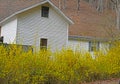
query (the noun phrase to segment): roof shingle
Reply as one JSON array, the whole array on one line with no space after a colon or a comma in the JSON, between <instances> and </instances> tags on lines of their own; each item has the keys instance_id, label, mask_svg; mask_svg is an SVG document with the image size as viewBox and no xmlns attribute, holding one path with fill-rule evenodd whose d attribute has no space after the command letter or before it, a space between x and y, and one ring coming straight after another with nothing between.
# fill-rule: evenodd
<instances>
[{"instance_id":1,"label":"roof shingle","mask_svg":"<svg viewBox=\"0 0 120 84\"><path fill-rule=\"evenodd\" d=\"M45 0L0 0L0 21L4 20L5 18L11 15L16 12L24 9L29 7L33 5L41 2Z\"/></svg>"}]
</instances>

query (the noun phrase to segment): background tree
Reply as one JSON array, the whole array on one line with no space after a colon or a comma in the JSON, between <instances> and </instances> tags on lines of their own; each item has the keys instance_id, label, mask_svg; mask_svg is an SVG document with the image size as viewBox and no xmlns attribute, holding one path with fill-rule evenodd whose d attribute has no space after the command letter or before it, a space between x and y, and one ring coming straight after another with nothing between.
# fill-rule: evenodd
<instances>
[{"instance_id":1,"label":"background tree","mask_svg":"<svg viewBox=\"0 0 120 84\"><path fill-rule=\"evenodd\" d=\"M103 12L104 8L103 0L98 0L98 2L97 11L102 12Z\"/></svg>"},{"instance_id":2,"label":"background tree","mask_svg":"<svg viewBox=\"0 0 120 84\"><path fill-rule=\"evenodd\" d=\"M61 0L58 1L59 5L59 9L61 9L61 4L62 6L61 1Z\"/></svg>"},{"instance_id":3,"label":"background tree","mask_svg":"<svg viewBox=\"0 0 120 84\"><path fill-rule=\"evenodd\" d=\"M66 0L63 0L63 9L67 8L66 7Z\"/></svg>"},{"instance_id":4,"label":"background tree","mask_svg":"<svg viewBox=\"0 0 120 84\"><path fill-rule=\"evenodd\" d=\"M80 0L77 0L77 10L80 10Z\"/></svg>"},{"instance_id":5,"label":"background tree","mask_svg":"<svg viewBox=\"0 0 120 84\"><path fill-rule=\"evenodd\" d=\"M59 3L58 7L59 5L59 9L65 9L67 4L65 3L68 1L64 0L58 0L58 5Z\"/></svg>"},{"instance_id":6,"label":"background tree","mask_svg":"<svg viewBox=\"0 0 120 84\"><path fill-rule=\"evenodd\" d=\"M111 0L115 7L116 15L116 24L118 29L120 29L120 0Z\"/></svg>"}]
</instances>

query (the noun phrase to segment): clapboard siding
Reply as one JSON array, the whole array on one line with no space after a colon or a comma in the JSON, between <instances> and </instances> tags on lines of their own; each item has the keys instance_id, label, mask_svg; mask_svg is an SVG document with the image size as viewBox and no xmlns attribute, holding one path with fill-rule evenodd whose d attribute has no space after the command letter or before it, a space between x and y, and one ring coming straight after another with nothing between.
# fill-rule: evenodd
<instances>
[{"instance_id":1,"label":"clapboard siding","mask_svg":"<svg viewBox=\"0 0 120 84\"><path fill-rule=\"evenodd\" d=\"M54 10L54 9L50 7L49 14L49 18L47 18L41 17L41 6L34 8L18 15L18 21L17 42L19 44L29 45L33 45L39 47L40 47L40 38L47 38L48 40L48 46L54 51L56 49L61 49L64 45L65 47L68 40L68 23L64 20L62 16L61 16L55 11ZM47 4L46 4L46 5L50 6Z\"/></svg>"},{"instance_id":2,"label":"clapboard siding","mask_svg":"<svg viewBox=\"0 0 120 84\"><path fill-rule=\"evenodd\" d=\"M3 23L1 29L1 36L3 36L4 37L3 42L4 43L9 43L7 44L16 43L16 38L17 24L17 18L15 17L12 18Z\"/></svg>"},{"instance_id":3,"label":"clapboard siding","mask_svg":"<svg viewBox=\"0 0 120 84\"><path fill-rule=\"evenodd\" d=\"M89 42L85 41L79 41L73 40L69 40L68 43L68 47L74 50L74 51L78 50L79 51L83 51L88 52L89 48Z\"/></svg>"},{"instance_id":4,"label":"clapboard siding","mask_svg":"<svg viewBox=\"0 0 120 84\"><path fill-rule=\"evenodd\" d=\"M105 52L110 48L110 46L108 42L101 42L100 45L100 51Z\"/></svg>"},{"instance_id":5,"label":"clapboard siding","mask_svg":"<svg viewBox=\"0 0 120 84\"><path fill-rule=\"evenodd\" d=\"M79 40L80 41L74 40L69 40L68 43L68 47L74 50L75 51L76 50L88 52L89 50L89 41L85 41ZM109 49L109 43L105 42L100 42L100 48L99 46L100 51L104 52Z\"/></svg>"}]
</instances>

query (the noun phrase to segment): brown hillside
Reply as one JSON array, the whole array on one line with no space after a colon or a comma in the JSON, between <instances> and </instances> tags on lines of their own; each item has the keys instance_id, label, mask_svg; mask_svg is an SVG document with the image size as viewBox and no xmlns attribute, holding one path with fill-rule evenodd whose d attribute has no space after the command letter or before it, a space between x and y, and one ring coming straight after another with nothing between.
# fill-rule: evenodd
<instances>
[{"instance_id":1,"label":"brown hillside","mask_svg":"<svg viewBox=\"0 0 120 84\"><path fill-rule=\"evenodd\" d=\"M113 28L115 28L114 21L111 21L115 19L113 18L111 12L112 14L111 10L109 13L109 11L105 13L99 13L95 10L97 9L92 8L91 5L84 1L84 0L80 2L80 9L78 12L77 7L77 0L67 0L66 6L68 6L64 9L60 9L75 22L75 24L70 26L69 35L74 36L79 36L94 37L101 38L102 36L102 38L106 37L111 36L110 33L114 31L115 33L116 29ZM60 0L52 0L58 7L59 1Z\"/></svg>"},{"instance_id":2,"label":"brown hillside","mask_svg":"<svg viewBox=\"0 0 120 84\"><path fill-rule=\"evenodd\" d=\"M61 3L62 5L60 6L62 11L70 18L74 21L75 24L70 26L69 33L70 36L78 36L95 37L99 38L103 37L101 38L107 37L111 34L111 30L113 33L113 30L116 31L116 29L112 29L116 27L114 25L113 27L114 20L113 22L110 16L110 12L103 14L103 13L101 14L97 12L96 11L95 9L90 6L90 4L89 4L83 0L81 0L80 5L80 9L78 12L77 7L77 0L65 0L67 1L66 3L66 7L64 10L62 6L64 4L62 3ZM0 0L0 21L2 21L2 20L16 12L31 6L45 0ZM59 6L59 0L51 0L55 5L59 7L58 4ZM110 17L108 20L108 16Z\"/></svg>"}]
</instances>

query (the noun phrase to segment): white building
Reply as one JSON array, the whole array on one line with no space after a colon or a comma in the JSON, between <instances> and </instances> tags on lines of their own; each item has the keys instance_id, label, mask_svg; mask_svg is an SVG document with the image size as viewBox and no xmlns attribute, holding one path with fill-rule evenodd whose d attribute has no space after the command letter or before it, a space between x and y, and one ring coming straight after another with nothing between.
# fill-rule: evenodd
<instances>
[{"instance_id":1,"label":"white building","mask_svg":"<svg viewBox=\"0 0 120 84\"><path fill-rule=\"evenodd\" d=\"M89 4L81 0L80 11L77 11L76 6L76 0L71 0L66 2L66 10L65 8L60 10L59 8L63 8L62 7L62 3L60 6L59 0L50 0L53 2L52 3L48 0L14 0L14 2L11 0L3 0L1 1L0 2L0 22L1 32L1 36L3 36L3 43L8 43L8 44L12 43L26 45L32 45L39 48L47 47L48 48L50 47L53 51L57 49L60 49L67 46L74 50L79 50L90 51L92 52L96 50L100 50L104 51L104 50L109 48L109 37L110 37L106 31L107 30L108 32L109 28L108 26L106 30L102 25L101 26L103 20L102 16L98 16L100 15L88 5ZM75 24L74 25L72 21L67 17L71 17ZM62 10L65 14L65 15L61 12ZM60 7L58 8L56 6Z\"/></svg>"},{"instance_id":2,"label":"white building","mask_svg":"<svg viewBox=\"0 0 120 84\"><path fill-rule=\"evenodd\" d=\"M73 36L69 36L69 39L68 44L69 48L70 48L75 51L91 52L98 51L103 51L103 52L109 49L110 47L110 43L109 45L108 39L104 39L98 38L100 39L96 38L87 37Z\"/></svg>"},{"instance_id":3,"label":"white building","mask_svg":"<svg viewBox=\"0 0 120 84\"><path fill-rule=\"evenodd\" d=\"M42 1L39 3L31 6L22 10L16 12L2 20L1 20L0 24L1 28L1 36L3 36L3 43L11 44L12 43L26 45L30 45L34 46L38 48L46 48L50 47L52 50L53 51L57 49L61 49L61 48L66 46L68 42L68 29L70 24L73 24L73 22L66 16L53 4L48 0L44 1Z\"/></svg>"}]
</instances>

